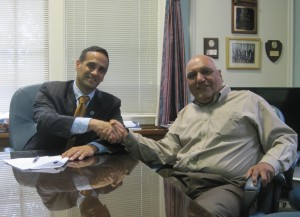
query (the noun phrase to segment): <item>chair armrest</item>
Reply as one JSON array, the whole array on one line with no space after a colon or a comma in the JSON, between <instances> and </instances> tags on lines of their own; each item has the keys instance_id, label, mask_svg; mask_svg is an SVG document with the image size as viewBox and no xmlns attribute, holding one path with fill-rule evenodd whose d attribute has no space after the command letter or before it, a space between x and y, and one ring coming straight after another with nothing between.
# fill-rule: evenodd
<instances>
[{"instance_id":1,"label":"chair armrest","mask_svg":"<svg viewBox=\"0 0 300 217\"><path fill-rule=\"evenodd\" d=\"M281 174L278 174L272 179L279 182L283 185L286 184L286 179L284 175L285 174L279 173Z\"/></svg>"},{"instance_id":2,"label":"chair armrest","mask_svg":"<svg viewBox=\"0 0 300 217\"><path fill-rule=\"evenodd\" d=\"M248 178L248 179L244 188L244 193L243 206L242 210L243 216L249 216L249 212L253 203L258 196L259 195L260 204L261 203L258 208L260 212L267 213L265 214L272 212L277 212L279 206L278 202L280 197L281 190L281 186L283 186L286 184L286 180L284 174L278 174L273 178L272 183L268 184L268 186L263 188L261 182L261 177L258 178L257 185L255 186L253 185L252 178Z\"/></svg>"},{"instance_id":3,"label":"chair armrest","mask_svg":"<svg viewBox=\"0 0 300 217\"><path fill-rule=\"evenodd\" d=\"M260 191L261 187L261 179L259 176L257 183L257 185L254 185L251 177L249 178L248 179L244 188L245 191Z\"/></svg>"},{"instance_id":4,"label":"chair armrest","mask_svg":"<svg viewBox=\"0 0 300 217\"><path fill-rule=\"evenodd\" d=\"M257 185L254 185L251 177L249 177L244 188L244 195L242 207L242 216L249 216L249 212L252 205L254 201L259 193L261 189L261 178L259 177L258 176Z\"/></svg>"}]
</instances>

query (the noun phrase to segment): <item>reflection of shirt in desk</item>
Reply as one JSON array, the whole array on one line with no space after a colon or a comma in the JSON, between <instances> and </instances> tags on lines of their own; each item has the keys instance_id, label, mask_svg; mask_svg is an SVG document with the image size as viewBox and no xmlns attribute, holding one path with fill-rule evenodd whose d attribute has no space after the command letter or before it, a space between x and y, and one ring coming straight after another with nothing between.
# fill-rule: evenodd
<instances>
[{"instance_id":1,"label":"reflection of shirt in desk","mask_svg":"<svg viewBox=\"0 0 300 217\"><path fill-rule=\"evenodd\" d=\"M69 166L62 172L55 174L22 172L18 170L14 170L15 177L20 184L30 176L31 181L35 175L35 183L34 185L44 204L49 210L62 210L71 208L79 205L80 211L83 213L90 210L94 210L93 212L106 210L108 211L105 205L103 205L99 199L99 194L106 194L116 189L122 185L124 177L130 173L132 169L136 166L137 162L128 155L114 155L112 156L96 156L92 158L97 159L96 165L79 168L73 168ZM78 161L78 165L84 163L84 161ZM84 160L86 161L91 160L91 158ZM91 194L85 194L89 192Z\"/></svg>"}]
</instances>

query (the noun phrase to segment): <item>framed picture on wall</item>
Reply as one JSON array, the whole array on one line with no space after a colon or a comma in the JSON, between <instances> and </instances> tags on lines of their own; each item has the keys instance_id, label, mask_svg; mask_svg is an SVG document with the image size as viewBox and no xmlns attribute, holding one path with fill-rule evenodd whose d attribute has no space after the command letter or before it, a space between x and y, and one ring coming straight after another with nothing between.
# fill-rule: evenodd
<instances>
[{"instance_id":1,"label":"framed picture on wall","mask_svg":"<svg viewBox=\"0 0 300 217\"><path fill-rule=\"evenodd\" d=\"M246 4L232 4L232 33L257 34L257 7L256 5Z\"/></svg>"},{"instance_id":2,"label":"framed picture on wall","mask_svg":"<svg viewBox=\"0 0 300 217\"><path fill-rule=\"evenodd\" d=\"M219 51L217 50L219 50L218 45L219 47L219 42L218 38L205 38L203 39L204 45L203 43L204 54L213 58L214 59L218 59L219 55Z\"/></svg>"},{"instance_id":3,"label":"framed picture on wall","mask_svg":"<svg viewBox=\"0 0 300 217\"><path fill-rule=\"evenodd\" d=\"M260 69L261 55L261 40L258 38L235 38L227 37L226 40L226 68L229 69Z\"/></svg>"}]
</instances>

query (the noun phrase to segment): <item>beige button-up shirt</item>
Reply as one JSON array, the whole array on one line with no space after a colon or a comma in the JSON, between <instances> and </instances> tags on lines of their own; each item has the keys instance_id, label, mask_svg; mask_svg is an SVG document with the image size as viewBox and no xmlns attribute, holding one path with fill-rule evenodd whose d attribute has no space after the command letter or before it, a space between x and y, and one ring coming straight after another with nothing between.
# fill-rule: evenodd
<instances>
[{"instance_id":1,"label":"beige button-up shirt","mask_svg":"<svg viewBox=\"0 0 300 217\"><path fill-rule=\"evenodd\" d=\"M270 105L261 97L249 91L231 91L229 87L225 86L220 93L219 97L212 103L208 105L198 105L193 102L180 111L177 118L170 128L164 139L159 141L155 141L142 137L141 135L130 132L124 144L131 153L138 158L147 163L174 163L174 168L179 171L197 171L215 174L219 174L229 179L239 177L244 175L250 167L260 162L267 162L273 166L276 174L287 170L295 160L297 156L297 134L289 127L279 119Z\"/></svg>"}]
</instances>

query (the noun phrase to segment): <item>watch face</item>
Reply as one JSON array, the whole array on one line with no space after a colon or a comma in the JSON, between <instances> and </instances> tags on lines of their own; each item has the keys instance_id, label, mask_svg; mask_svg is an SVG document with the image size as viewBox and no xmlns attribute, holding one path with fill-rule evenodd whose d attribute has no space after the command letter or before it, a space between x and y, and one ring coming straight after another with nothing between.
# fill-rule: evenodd
<instances>
[{"instance_id":1,"label":"watch face","mask_svg":"<svg viewBox=\"0 0 300 217\"><path fill-rule=\"evenodd\" d=\"M210 47L214 47L215 45L215 44L214 40L209 40L208 44Z\"/></svg>"}]
</instances>

